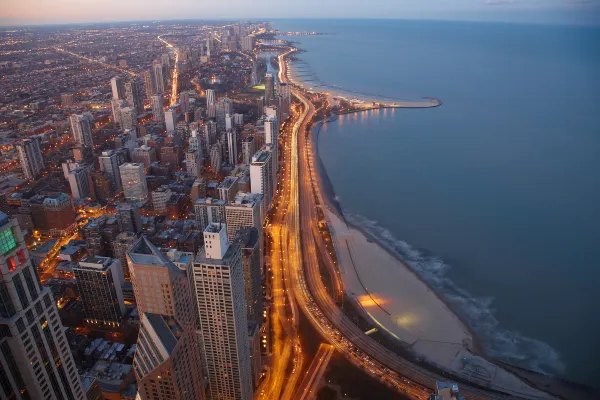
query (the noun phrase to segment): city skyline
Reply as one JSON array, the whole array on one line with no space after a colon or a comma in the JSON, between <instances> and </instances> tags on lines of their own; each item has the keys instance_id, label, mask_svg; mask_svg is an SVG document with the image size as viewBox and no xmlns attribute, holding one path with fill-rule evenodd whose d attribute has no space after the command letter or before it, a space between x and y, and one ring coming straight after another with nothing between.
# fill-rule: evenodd
<instances>
[{"instance_id":1,"label":"city skyline","mask_svg":"<svg viewBox=\"0 0 600 400\"><path fill-rule=\"evenodd\" d=\"M600 24L600 0L459 0L454 2L433 0L401 2L390 0L380 1L378 7L373 7L367 3L355 1L345 2L338 0L330 0L324 3L313 0L300 4L289 4L283 9L273 0L262 0L252 3L252 7L240 0L236 0L223 4L198 4L189 0L184 0L179 8L173 8L161 3L148 7L140 0L133 0L125 4L115 1L88 0L85 9L73 0L57 0L45 2L38 0L29 0L21 2L11 2L4 7L4 14L0 19L0 26L41 25L119 22L141 22L187 20L287 19L292 18L320 18L324 15L333 18L401 19L487 21L530 23L588 24L595 25ZM119 15L115 17L112 6L119 8Z\"/></svg>"}]
</instances>

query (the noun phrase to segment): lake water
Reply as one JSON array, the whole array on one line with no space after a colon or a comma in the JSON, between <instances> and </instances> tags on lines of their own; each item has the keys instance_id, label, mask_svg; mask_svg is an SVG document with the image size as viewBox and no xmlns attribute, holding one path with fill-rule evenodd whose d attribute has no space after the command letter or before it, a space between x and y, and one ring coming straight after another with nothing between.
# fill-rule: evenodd
<instances>
[{"instance_id":1,"label":"lake water","mask_svg":"<svg viewBox=\"0 0 600 400\"><path fill-rule=\"evenodd\" d=\"M600 301L595 293L600 279L600 29L588 27L389 20L283 20L272 23L279 30L324 32L332 35L293 38L304 51L291 69L317 91L344 90L349 93L398 99L439 98L444 104L436 109L376 111L347 115L323 127L319 139L320 154L334 188L349 219L390 244L460 313L466 317L489 354L517 365L558 375L600 387Z\"/></svg>"}]
</instances>

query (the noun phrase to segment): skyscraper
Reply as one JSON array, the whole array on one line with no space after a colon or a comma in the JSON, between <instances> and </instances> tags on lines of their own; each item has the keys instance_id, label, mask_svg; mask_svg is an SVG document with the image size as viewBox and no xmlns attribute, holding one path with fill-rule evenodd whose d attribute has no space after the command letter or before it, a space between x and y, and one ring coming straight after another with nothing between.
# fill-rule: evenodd
<instances>
[{"instance_id":1,"label":"skyscraper","mask_svg":"<svg viewBox=\"0 0 600 400\"><path fill-rule=\"evenodd\" d=\"M227 243L226 226L222 224L210 224L204 231L204 246L199 252L192 266L192 274L199 317L199 332L201 336L201 349L208 378L211 397L216 399L252 400L252 382L244 286L244 277L241 250L238 245Z\"/></svg>"},{"instance_id":2,"label":"skyscraper","mask_svg":"<svg viewBox=\"0 0 600 400\"><path fill-rule=\"evenodd\" d=\"M108 257L93 256L88 257L81 261L73 269L79 295L82 301L84 308L86 322L100 325L119 326L125 312L125 308L122 291L121 287L124 281L123 269L119 260Z\"/></svg>"},{"instance_id":3,"label":"skyscraper","mask_svg":"<svg viewBox=\"0 0 600 400\"><path fill-rule=\"evenodd\" d=\"M213 223L225 223L225 207L226 201L219 199L214 199L209 197L207 198L203 198L197 199L194 205L194 210L197 221L202 229Z\"/></svg>"},{"instance_id":4,"label":"skyscraper","mask_svg":"<svg viewBox=\"0 0 600 400\"><path fill-rule=\"evenodd\" d=\"M262 208L263 197L261 194L238 192L234 200L225 206L225 210L228 241L233 242L237 236L239 230L243 227L253 227L262 234L263 211Z\"/></svg>"},{"instance_id":5,"label":"skyscraper","mask_svg":"<svg viewBox=\"0 0 600 400\"><path fill-rule=\"evenodd\" d=\"M121 125L122 129L136 129L137 125L137 118L138 112L135 108L131 107L125 107L120 109L121 117L120 122L121 120Z\"/></svg>"},{"instance_id":6,"label":"skyscraper","mask_svg":"<svg viewBox=\"0 0 600 400\"><path fill-rule=\"evenodd\" d=\"M120 99L112 99L111 101L111 105L113 120L114 124L121 125L122 121L121 120L122 116L121 115L121 110L127 107L128 105L129 104L125 101Z\"/></svg>"},{"instance_id":7,"label":"skyscraper","mask_svg":"<svg viewBox=\"0 0 600 400\"><path fill-rule=\"evenodd\" d=\"M175 131L177 122L177 113L174 109L170 109L164 113L165 119L166 128L167 132L170 132Z\"/></svg>"},{"instance_id":8,"label":"skyscraper","mask_svg":"<svg viewBox=\"0 0 600 400\"><path fill-rule=\"evenodd\" d=\"M215 174L219 173L220 169L221 169L222 155L222 149L220 143L217 142L212 145L210 151L210 165L212 170Z\"/></svg>"},{"instance_id":9,"label":"skyscraper","mask_svg":"<svg viewBox=\"0 0 600 400\"><path fill-rule=\"evenodd\" d=\"M148 194L148 189L146 179L146 175L144 171L144 165L140 163L125 163L119 167L123 188L125 198L129 200L145 200Z\"/></svg>"},{"instance_id":10,"label":"skyscraper","mask_svg":"<svg viewBox=\"0 0 600 400\"><path fill-rule=\"evenodd\" d=\"M69 119L70 121L73 137L75 142L78 146L87 147L93 147L92 128L92 117L90 113L85 113L81 115L75 114L71 115Z\"/></svg>"},{"instance_id":11,"label":"skyscraper","mask_svg":"<svg viewBox=\"0 0 600 400\"><path fill-rule=\"evenodd\" d=\"M178 400L204 399L201 361L196 331L197 319L195 314L194 299L186 274L176 266L145 237L141 237L127 253L128 262L141 323L134 363L134 369L141 398L147 400L153 399Z\"/></svg>"},{"instance_id":12,"label":"skyscraper","mask_svg":"<svg viewBox=\"0 0 600 400\"><path fill-rule=\"evenodd\" d=\"M83 199L87 198L91 196L90 179L89 175L90 169L88 166L84 166L73 163L71 165L75 166L68 171L67 180L69 183L71 191L71 194L74 199Z\"/></svg>"},{"instance_id":13,"label":"skyscraper","mask_svg":"<svg viewBox=\"0 0 600 400\"><path fill-rule=\"evenodd\" d=\"M15 145L23 172L26 179L32 180L38 177L45 166L41 148L41 139L37 136L33 136L29 139L25 139L21 142Z\"/></svg>"},{"instance_id":14,"label":"skyscraper","mask_svg":"<svg viewBox=\"0 0 600 400\"><path fill-rule=\"evenodd\" d=\"M273 98L274 98L274 78L272 74L268 73L265 76L264 80L265 90L265 96L264 96L267 103Z\"/></svg>"},{"instance_id":15,"label":"skyscraper","mask_svg":"<svg viewBox=\"0 0 600 400\"><path fill-rule=\"evenodd\" d=\"M247 136L242 142L242 162L247 165L250 165L252 161L252 156L256 153L255 140L254 136Z\"/></svg>"},{"instance_id":16,"label":"skyscraper","mask_svg":"<svg viewBox=\"0 0 600 400\"><path fill-rule=\"evenodd\" d=\"M153 118L154 121L162 121L164 120L163 99L161 95L155 95L151 97L151 99Z\"/></svg>"},{"instance_id":17,"label":"skyscraper","mask_svg":"<svg viewBox=\"0 0 600 400\"><path fill-rule=\"evenodd\" d=\"M116 76L112 78L111 77L111 81L112 99L121 99L121 100L125 99L125 88L122 80L120 76Z\"/></svg>"},{"instance_id":18,"label":"skyscraper","mask_svg":"<svg viewBox=\"0 0 600 400\"><path fill-rule=\"evenodd\" d=\"M189 148L186 154L186 170L188 176L199 177L202 171L202 163L201 152L197 149L193 148Z\"/></svg>"},{"instance_id":19,"label":"skyscraper","mask_svg":"<svg viewBox=\"0 0 600 400\"><path fill-rule=\"evenodd\" d=\"M262 278L261 253L260 242L259 237L260 231L253 227L246 226L239 229L234 243L240 246L242 250L242 261L244 273L246 306L248 319L256 322L261 326L262 316L262 293L261 282Z\"/></svg>"},{"instance_id":20,"label":"skyscraper","mask_svg":"<svg viewBox=\"0 0 600 400\"><path fill-rule=\"evenodd\" d=\"M154 74L155 84L156 93L161 94L165 92L167 87L166 72L163 64L159 61L155 61L153 64L153 70Z\"/></svg>"},{"instance_id":21,"label":"skyscraper","mask_svg":"<svg viewBox=\"0 0 600 400\"><path fill-rule=\"evenodd\" d=\"M222 200L226 201L227 203L234 200L236 195L238 191L238 177L234 176L227 176L221 183L218 187L219 197Z\"/></svg>"},{"instance_id":22,"label":"skyscraper","mask_svg":"<svg viewBox=\"0 0 600 400\"><path fill-rule=\"evenodd\" d=\"M278 168L278 154L277 150L278 146L278 133L279 129L278 120L276 116L267 116L264 123L265 133L265 144L271 146L272 152L272 159L274 171L276 172Z\"/></svg>"},{"instance_id":23,"label":"skyscraper","mask_svg":"<svg viewBox=\"0 0 600 400\"><path fill-rule=\"evenodd\" d=\"M125 232L141 233L143 228L141 220L141 214L139 208L133 203L119 203L117 207L116 212L120 229Z\"/></svg>"},{"instance_id":24,"label":"skyscraper","mask_svg":"<svg viewBox=\"0 0 600 400\"><path fill-rule=\"evenodd\" d=\"M82 400L86 399L76 367L66 339L50 289L41 285L31 261L24 239L16 219L10 220L6 214L0 212L0 326L3 332L0 339L0 379L2 388L1 397L8 399Z\"/></svg>"},{"instance_id":25,"label":"skyscraper","mask_svg":"<svg viewBox=\"0 0 600 400\"><path fill-rule=\"evenodd\" d=\"M135 110L138 115L144 112L144 92L143 83L140 79L134 78L125 83L125 93L127 101L131 107Z\"/></svg>"},{"instance_id":26,"label":"skyscraper","mask_svg":"<svg viewBox=\"0 0 600 400\"><path fill-rule=\"evenodd\" d=\"M113 179L116 191L122 188L121 176L120 175L119 166L125 162L125 158L123 153L119 154L120 153L112 149L107 151L103 151L101 155L98 158L99 166L101 171L105 172L110 175Z\"/></svg>"},{"instance_id":27,"label":"skyscraper","mask_svg":"<svg viewBox=\"0 0 600 400\"><path fill-rule=\"evenodd\" d=\"M155 78L153 69L149 69L143 72L145 90L147 99L151 99L151 97L157 93Z\"/></svg>"},{"instance_id":28,"label":"skyscraper","mask_svg":"<svg viewBox=\"0 0 600 400\"><path fill-rule=\"evenodd\" d=\"M242 50L246 52L252 52L253 50L254 42L254 38L251 36L247 36L242 39Z\"/></svg>"},{"instance_id":29,"label":"skyscraper","mask_svg":"<svg viewBox=\"0 0 600 400\"><path fill-rule=\"evenodd\" d=\"M250 175L251 189L252 193L260 193L264 195L264 209L268 211L275 191L275 175L273 170L272 153L268 146L264 146L261 150L254 154L250 167Z\"/></svg>"},{"instance_id":30,"label":"skyscraper","mask_svg":"<svg viewBox=\"0 0 600 400\"><path fill-rule=\"evenodd\" d=\"M228 130L227 133L228 156L228 161L230 165L234 166L237 164L238 158L237 132L234 130Z\"/></svg>"}]
</instances>

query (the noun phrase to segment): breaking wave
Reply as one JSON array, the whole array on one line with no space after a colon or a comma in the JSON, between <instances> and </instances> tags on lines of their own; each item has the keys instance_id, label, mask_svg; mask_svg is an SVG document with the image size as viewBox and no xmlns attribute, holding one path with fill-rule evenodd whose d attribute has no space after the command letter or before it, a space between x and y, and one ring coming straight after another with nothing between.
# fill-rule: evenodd
<instances>
[{"instance_id":1,"label":"breaking wave","mask_svg":"<svg viewBox=\"0 0 600 400\"><path fill-rule=\"evenodd\" d=\"M348 222L372 236L383 246L403 260L450 305L452 309L465 319L477 336L479 341L488 355L504 362L541 373L553 375L559 375L564 373L565 367L557 351L546 343L500 327L500 322L496 319L493 304L493 298L476 298L453 282L446 274L452 268L441 259L422 250L416 249L409 244L394 237L390 231L382 227L375 221L370 220L361 215L349 212L344 209L344 216Z\"/></svg>"}]
</instances>

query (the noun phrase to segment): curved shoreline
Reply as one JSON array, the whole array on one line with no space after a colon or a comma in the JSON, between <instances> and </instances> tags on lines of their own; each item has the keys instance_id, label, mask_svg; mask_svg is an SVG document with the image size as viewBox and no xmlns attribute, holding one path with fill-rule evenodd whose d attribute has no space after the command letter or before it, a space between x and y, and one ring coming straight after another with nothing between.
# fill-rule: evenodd
<instances>
[{"instance_id":1,"label":"curved shoreline","mask_svg":"<svg viewBox=\"0 0 600 400\"><path fill-rule=\"evenodd\" d=\"M448 309L452 313L464 324L472 337L472 345L471 352L476 355L488 357L477 336L463 316L456 312L444 298L427 282L398 254L389 248L376 237L360 226L348 221L343 212L342 205L336 198L335 190L326 170L319 150L318 141L322 126L328 122L334 121L320 120L317 126L313 126L312 130L317 130L313 132L312 139L317 161L317 173L319 180L318 184L320 188L321 196L329 210L335 210L335 213L345 224L358 231L369 240L375 243L382 249L397 260L432 292Z\"/></svg>"}]
</instances>

